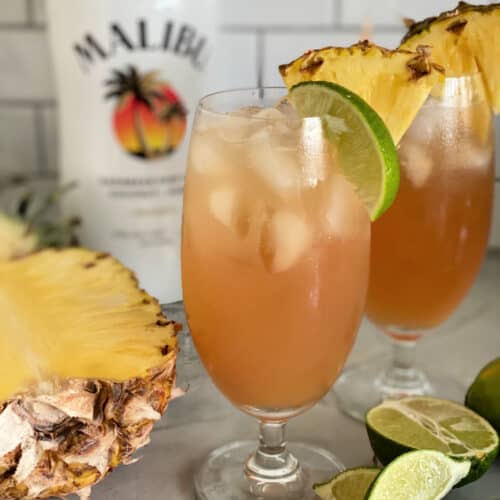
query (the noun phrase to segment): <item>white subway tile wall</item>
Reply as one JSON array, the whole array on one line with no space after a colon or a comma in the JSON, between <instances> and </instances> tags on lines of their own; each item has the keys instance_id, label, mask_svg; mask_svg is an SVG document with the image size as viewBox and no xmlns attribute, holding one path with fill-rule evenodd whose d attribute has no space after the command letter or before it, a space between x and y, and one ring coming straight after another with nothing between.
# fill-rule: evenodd
<instances>
[{"instance_id":1,"label":"white subway tile wall","mask_svg":"<svg viewBox=\"0 0 500 500\"><path fill-rule=\"evenodd\" d=\"M336 2L329 0L310 0L306 2L298 0L220 0L221 14L221 20L224 25L237 26L247 26L256 27L320 25L331 26L336 16Z\"/></svg>"},{"instance_id":2,"label":"white subway tile wall","mask_svg":"<svg viewBox=\"0 0 500 500\"><path fill-rule=\"evenodd\" d=\"M404 18L420 19L436 14L445 10L453 9L457 4L457 0L379 0L375 1L357 0L345 0L342 5L341 14L341 22L346 25L356 25L363 22L367 22L372 23L376 26L393 26L402 23ZM487 1L479 3L489 3Z\"/></svg>"},{"instance_id":3,"label":"white subway tile wall","mask_svg":"<svg viewBox=\"0 0 500 500\"><path fill-rule=\"evenodd\" d=\"M0 18L0 26L23 24L27 16L27 6L24 1L14 0L2 0L1 8L2 12Z\"/></svg>"},{"instance_id":4,"label":"white subway tile wall","mask_svg":"<svg viewBox=\"0 0 500 500\"><path fill-rule=\"evenodd\" d=\"M38 147L35 115L36 111L33 107L13 105L3 107L0 111L0 171L2 175L12 175L17 173L30 174L34 174L38 173Z\"/></svg>"},{"instance_id":5,"label":"white subway tile wall","mask_svg":"<svg viewBox=\"0 0 500 500\"><path fill-rule=\"evenodd\" d=\"M258 70L257 62L258 58L258 34L251 32L243 32L241 33L229 31L231 32L222 32L218 35L217 46L209 65L206 87L206 93L224 89L257 86Z\"/></svg>"},{"instance_id":6,"label":"white subway tile wall","mask_svg":"<svg viewBox=\"0 0 500 500\"><path fill-rule=\"evenodd\" d=\"M0 65L2 69L0 77L0 98L2 102L11 100L18 101L22 100L37 101L50 99L54 98L54 89L47 38L45 30L35 29L28 27L11 28L2 30L0 25Z\"/></svg>"},{"instance_id":7,"label":"white subway tile wall","mask_svg":"<svg viewBox=\"0 0 500 500\"><path fill-rule=\"evenodd\" d=\"M33 23L37 25L44 25L46 21L45 0L28 0L28 5L30 6Z\"/></svg>"},{"instance_id":8,"label":"white subway tile wall","mask_svg":"<svg viewBox=\"0 0 500 500\"><path fill-rule=\"evenodd\" d=\"M53 175L57 174L58 137L58 130L57 115L55 107L49 104L45 104L37 110L41 126L40 137L41 143L40 160L40 170L49 174Z\"/></svg>"},{"instance_id":9,"label":"white subway tile wall","mask_svg":"<svg viewBox=\"0 0 500 500\"><path fill-rule=\"evenodd\" d=\"M388 47L395 47L404 32L402 21L404 17L421 18L454 7L456 0L301 0L219 0L221 8L221 32L212 62L206 90L211 91L223 88L282 84L276 66L292 59L308 48L337 44L347 44L357 40L361 32L370 34L374 41ZM44 0L1 0L0 21L0 156L0 176L7 174L37 174L54 178L57 173L57 139L56 98L46 34L46 21ZM500 154L497 163L497 178L495 218L491 244L500 247ZM497 120L497 144L500 152L500 120Z\"/></svg>"}]
</instances>

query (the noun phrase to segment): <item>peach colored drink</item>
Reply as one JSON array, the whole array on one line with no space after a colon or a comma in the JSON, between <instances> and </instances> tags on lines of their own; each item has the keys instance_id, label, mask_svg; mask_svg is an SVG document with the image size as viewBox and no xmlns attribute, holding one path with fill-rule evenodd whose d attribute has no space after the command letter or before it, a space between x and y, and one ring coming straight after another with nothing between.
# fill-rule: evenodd
<instances>
[{"instance_id":1,"label":"peach colored drink","mask_svg":"<svg viewBox=\"0 0 500 500\"><path fill-rule=\"evenodd\" d=\"M215 122L194 131L186 181L182 254L184 298L190 326L199 354L213 381L233 403L250 411L300 409L313 404L329 390L339 373L352 346L363 310L368 273L370 224L367 213L358 200L351 186L334 168L317 123L311 122L309 129L289 126L273 109L257 112L266 120L236 118L233 126L225 128Z\"/></svg>"},{"instance_id":2,"label":"peach colored drink","mask_svg":"<svg viewBox=\"0 0 500 500\"><path fill-rule=\"evenodd\" d=\"M397 199L390 211L373 225L372 236L371 271L367 308L368 317L375 323L388 329L392 326L417 331L439 325L454 311L472 285L486 251L491 219L494 182L493 136L487 103L449 109L445 116L440 108L439 121L434 118L435 108L424 108L400 145L401 185ZM430 142L427 135L429 123L433 123L432 138ZM457 123L464 122L462 133L456 133ZM453 140L447 137L447 131L453 131ZM418 143L425 140L425 146Z\"/></svg>"}]
</instances>

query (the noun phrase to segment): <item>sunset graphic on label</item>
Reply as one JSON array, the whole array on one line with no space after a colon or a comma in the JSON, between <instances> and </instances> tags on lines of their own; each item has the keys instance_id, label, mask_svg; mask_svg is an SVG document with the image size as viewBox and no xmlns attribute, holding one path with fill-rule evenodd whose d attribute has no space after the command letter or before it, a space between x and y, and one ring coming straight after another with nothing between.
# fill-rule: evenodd
<instances>
[{"instance_id":1,"label":"sunset graphic on label","mask_svg":"<svg viewBox=\"0 0 500 500\"><path fill-rule=\"evenodd\" d=\"M158 71L151 71L143 74L139 73L135 67L130 66L124 71L113 70L111 78L104 83L108 89L105 98L117 100L113 117L113 126L115 135L123 149L130 154L145 159L152 159L168 155L177 149L183 140L186 131L187 119L187 113L185 108L174 89L167 83L158 79Z\"/></svg>"}]
</instances>

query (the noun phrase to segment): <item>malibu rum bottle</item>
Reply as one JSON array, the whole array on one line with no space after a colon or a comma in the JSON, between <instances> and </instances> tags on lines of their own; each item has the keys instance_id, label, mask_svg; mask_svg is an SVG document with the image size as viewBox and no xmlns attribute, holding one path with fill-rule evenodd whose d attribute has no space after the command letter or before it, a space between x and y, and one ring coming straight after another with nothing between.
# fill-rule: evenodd
<instances>
[{"instance_id":1,"label":"malibu rum bottle","mask_svg":"<svg viewBox=\"0 0 500 500\"><path fill-rule=\"evenodd\" d=\"M60 177L62 183L76 182L76 186L63 201L63 211L82 217L81 240L85 246L112 253L136 272L142 286L165 303L181 299L180 264L180 233L183 185L188 131L196 102L203 90L204 74L211 51L216 29L216 0L48 0L48 12L51 47L58 90L60 143Z\"/></svg>"}]
</instances>

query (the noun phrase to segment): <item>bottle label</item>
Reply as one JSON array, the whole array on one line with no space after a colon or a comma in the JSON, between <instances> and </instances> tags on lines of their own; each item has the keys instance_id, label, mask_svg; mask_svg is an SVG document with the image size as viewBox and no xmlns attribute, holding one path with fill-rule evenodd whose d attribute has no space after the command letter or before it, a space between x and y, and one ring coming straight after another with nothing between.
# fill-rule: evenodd
<instances>
[{"instance_id":1,"label":"bottle label","mask_svg":"<svg viewBox=\"0 0 500 500\"><path fill-rule=\"evenodd\" d=\"M58 89L61 144L60 166L62 182L76 182L77 187L65 200L64 212L82 217L81 240L84 245L112 253L135 271L143 287L164 302L181 299L180 272L180 231L184 174L187 149L187 137L195 106L202 90L204 69L210 54L210 41L215 29L213 12L200 12L199 0L169 1L77 0L72 2L49 0L49 22Z\"/></svg>"}]
</instances>

